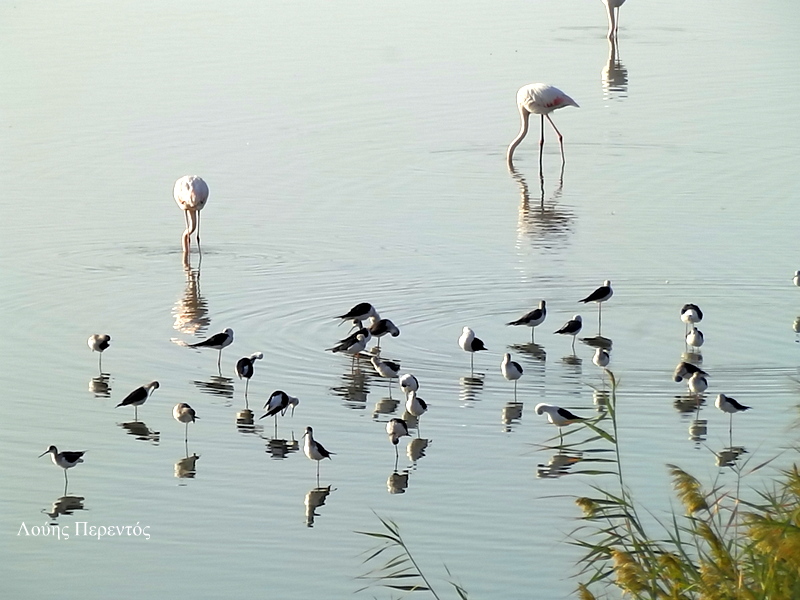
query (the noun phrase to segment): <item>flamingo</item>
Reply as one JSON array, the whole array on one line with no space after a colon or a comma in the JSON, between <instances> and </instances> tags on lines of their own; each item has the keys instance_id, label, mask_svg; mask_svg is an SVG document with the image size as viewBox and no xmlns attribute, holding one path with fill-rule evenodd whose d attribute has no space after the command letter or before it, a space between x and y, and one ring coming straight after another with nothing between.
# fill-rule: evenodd
<instances>
[{"instance_id":1,"label":"flamingo","mask_svg":"<svg viewBox=\"0 0 800 600\"><path fill-rule=\"evenodd\" d=\"M200 245L199 234L199 213L207 203L209 192L206 182L198 176L192 175L187 175L178 179L174 186L174 198L179 207L185 212L186 228L182 240L183 252L186 256L189 251L191 234L196 231L198 250Z\"/></svg>"},{"instance_id":2,"label":"flamingo","mask_svg":"<svg viewBox=\"0 0 800 600\"><path fill-rule=\"evenodd\" d=\"M564 162L563 137L548 114L555 110L567 106L580 107L576 102L562 91L551 85L540 83L525 85L517 91L517 103L521 119L521 128L519 134L510 144L507 151L507 163L509 168L513 168L513 152L527 134L530 113L541 115L541 128L539 161L541 166L544 141L544 122L545 116L558 135L561 150L562 166Z\"/></svg>"},{"instance_id":3,"label":"flamingo","mask_svg":"<svg viewBox=\"0 0 800 600\"><path fill-rule=\"evenodd\" d=\"M616 38L618 31L619 8L626 0L603 0L603 2L606 6L608 14L609 27L608 36L609 39Z\"/></svg>"}]
</instances>

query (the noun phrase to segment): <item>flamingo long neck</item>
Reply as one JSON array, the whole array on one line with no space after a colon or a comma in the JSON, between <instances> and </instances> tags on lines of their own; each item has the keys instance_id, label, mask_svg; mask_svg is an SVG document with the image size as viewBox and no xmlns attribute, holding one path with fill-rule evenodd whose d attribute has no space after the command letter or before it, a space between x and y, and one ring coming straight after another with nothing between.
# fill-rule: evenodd
<instances>
[{"instance_id":1,"label":"flamingo long neck","mask_svg":"<svg viewBox=\"0 0 800 600\"><path fill-rule=\"evenodd\" d=\"M520 107L521 127L518 135L510 144L507 151L507 162L510 169L513 165L512 164L513 154L516 148L525 137L528 131L530 111L521 106Z\"/></svg>"},{"instance_id":2,"label":"flamingo long neck","mask_svg":"<svg viewBox=\"0 0 800 600\"><path fill-rule=\"evenodd\" d=\"M610 1L606 0L604 3L607 7L609 27L608 38L610 39L614 37L615 33L616 24L616 20L615 9Z\"/></svg>"}]
</instances>

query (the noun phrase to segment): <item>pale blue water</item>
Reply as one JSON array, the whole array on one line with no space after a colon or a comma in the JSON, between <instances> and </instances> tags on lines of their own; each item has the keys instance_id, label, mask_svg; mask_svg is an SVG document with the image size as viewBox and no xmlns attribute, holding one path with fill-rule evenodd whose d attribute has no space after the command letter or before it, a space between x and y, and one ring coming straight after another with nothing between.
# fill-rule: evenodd
<instances>
[{"instance_id":1,"label":"pale blue water","mask_svg":"<svg viewBox=\"0 0 800 600\"><path fill-rule=\"evenodd\" d=\"M276 598L349 597L360 585L361 555L372 543L353 531L379 529L376 514L395 520L434 581L446 587L443 562L474 597L569 598L579 552L567 542L579 513L572 500L603 479L577 473L597 464L577 463L566 478L537 477L555 452L537 451L556 431L532 410L542 400L594 415L593 388L603 385L588 348L551 333L575 313L584 315L584 335L596 334L596 308L575 302L609 278L616 292L603 311L603 334L613 340L612 367L618 376L622 451L627 482L643 505L660 515L670 507L666 462L679 464L705 481L733 479L713 455L728 445L728 417L710 406L717 392L729 393L755 410L735 417L734 440L758 463L779 454L775 468L789 466L795 456L800 346L791 325L800 313L800 292L790 281L800 262L795 247L798 71L797 6L789 3L631 3L623 5L617 60L611 71L602 3L517 2L500 5L339 3L115 5L21 3L0 8L0 157L3 167L0 306L4 320L4 393L0 408L0 532L0 571L7 597L216 597L268 592ZM415 465L400 447L400 471L409 471L405 494L387 493L395 461L382 424L392 416L384 381L351 375L349 360L323 351L346 332L331 317L366 299L401 327L401 337L383 341L384 353L417 375L431 410L422 418L420 435L431 441ZM557 139L547 131L542 204L537 161L538 122L515 156L528 195L505 168L505 148L517 131L516 88L536 80L556 84L581 104L552 115L565 137L567 163L560 186ZM689 300L704 308L703 366L713 375L702 414L709 431L700 444L688 439L691 420L672 405L687 389L670 378L684 348L678 309ZM85 463L70 470L69 496L79 497L84 510L56 517L60 525L149 526L150 538L18 537L21 524L43 526L63 492L63 473L39 454L50 445L87 452ZM271 457L272 422L236 426L245 388L232 372L236 359L262 349L248 397L256 419L269 392L282 388L302 400L294 416L279 423L290 450L283 460ZM186 273L179 255L183 218L170 196L174 180L186 173L202 174L212 193L202 217L203 260ZM310 528L305 496L316 487L314 464L292 448L308 424L336 457L321 464L321 484L332 488ZM503 423L503 407L514 395L498 369L505 350L523 364L521 419ZM193 479L174 476L186 449L170 408L188 401L202 418L189 428L188 455L199 454ZM535 336L545 355L522 355L530 332L503 325L536 305L546 298L550 316ZM113 336L102 367L110 376L110 397L97 397L89 389L98 367L84 340L98 331ZM130 390L154 378L162 385L138 413L146 428L129 436L130 410L114 407ZM170 340L195 341L229 326L237 332L216 373L216 353L187 350ZM455 344L463 325L471 325L490 349L474 359L483 385L468 385L469 359Z\"/></svg>"}]
</instances>

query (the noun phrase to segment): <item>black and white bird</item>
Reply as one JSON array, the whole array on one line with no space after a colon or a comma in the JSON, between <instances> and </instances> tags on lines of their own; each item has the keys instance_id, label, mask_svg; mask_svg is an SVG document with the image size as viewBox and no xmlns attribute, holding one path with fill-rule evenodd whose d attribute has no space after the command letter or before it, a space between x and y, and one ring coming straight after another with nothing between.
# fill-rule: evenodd
<instances>
[{"instance_id":1,"label":"black and white bird","mask_svg":"<svg viewBox=\"0 0 800 600\"><path fill-rule=\"evenodd\" d=\"M353 334L341 340L334 346L326 350L336 353L342 353L349 354L354 356L364 351L368 343L372 336L367 328L361 328Z\"/></svg>"},{"instance_id":2,"label":"black and white bird","mask_svg":"<svg viewBox=\"0 0 800 600\"><path fill-rule=\"evenodd\" d=\"M263 352L257 352L247 357L240 358L236 365L236 370L237 374L240 379L245 378L246 382L245 397L247 397L249 382L254 373L254 362L257 360L263 359Z\"/></svg>"},{"instance_id":3,"label":"black and white bird","mask_svg":"<svg viewBox=\"0 0 800 600\"><path fill-rule=\"evenodd\" d=\"M688 388L691 394L698 396L704 393L708 386L708 382L706 376L700 372L694 372L688 380Z\"/></svg>"},{"instance_id":4,"label":"black and white bird","mask_svg":"<svg viewBox=\"0 0 800 600\"><path fill-rule=\"evenodd\" d=\"M221 356L222 349L232 344L234 340L234 333L231 328L227 328L223 332L218 333L203 341L193 344L186 344L191 348L210 348L219 350L218 361L218 368L220 368Z\"/></svg>"},{"instance_id":5,"label":"black and white bird","mask_svg":"<svg viewBox=\"0 0 800 600\"><path fill-rule=\"evenodd\" d=\"M592 361L595 365L605 370L610 361L610 355L608 351L603 348L596 348L595 352L593 356Z\"/></svg>"},{"instance_id":6,"label":"black and white bird","mask_svg":"<svg viewBox=\"0 0 800 600\"><path fill-rule=\"evenodd\" d=\"M673 378L675 382L680 382L684 379L688 379L695 373L699 373L708 378L708 373L690 362L681 362L676 367L673 374Z\"/></svg>"},{"instance_id":7,"label":"black and white bird","mask_svg":"<svg viewBox=\"0 0 800 600\"><path fill-rule=\"evenodd\" d=\"M573 318L568 321L558 330L554 332L556 334L569 335L573 336L572 345L573 352L574 350L575 339L582 328L582 317L579 315L574 315Z\"/></svg>"},{"instance_id":8,"label":"black and white bird","mask_svg":"<svg viewBox=\"0 0 800 600\"><path fill-rule=\"evenodd\" d=\"M535 408L536 413L540 415L546 414L549 422L559 428L559 436L562 437L561 428L564 426L585 420L585 419L574 414L568 410L557 406L544 403L539 403Z\"/></svg>"},{"instance_id":9,"label":"black and white bird","mask_svg":"<svg viewBox=\"0 0 800 600\"><path fill-rule=\"evenodd\" d=\"M177 403L173 409L173 417L179 422L185 424L185 443L188 443L188 423L194 423L198 418L196 412L191 406L185 403Z\"/></svg>"},{"instance_id":10,"label":"black and white bird","mask_svg":"<svg viewBox=\"0 0 800 600\"><path fill-rule=\"evenodd\" d=\"M376 319L380 319L379 314L372 304L366 302L362 302L354 306L346 313L335 318L341 319L343 323L347 321L352 321L360 328L362 322L372 317Z\"/></svg>"},{"instance_id":11,"label":"black and white bird","mask_svg":"<svg viewBox=\"0 0 800 600\"><path fill-rule=\"evenodd\" d=\"M428 409L428 405L421 397L417 396L416 391L409 391L406 398L405 410L413 416L418 418L424 414Z\"/></svg>"},{"instance_id":12,"label":"black and white bird","mask_svg":"<svg viewBox=\"0 0 800 600\"><path fill-rule=\"evenodd\" d=\"M52 445L38 457L41 457L49 453L54 464L64 469L65 485L68 484L67 469L74 467L79 463L84 462L82 458L86 451L66 451L58 452L57 447Z\"/></svg>"},{"instance_id":13,"label":"black and white bird","mask_svg":"<svg viewBox=\"0 0 800 600\"><path fill-rule=\"evenodd\" d=\"M159 381L152 381L135 389L119 403L116 407L133 405L135 409L135 419L138 420L138 406L143 405L145 402L154 391L160 387Z\"/></svg>"},{"instance_id":14,"label":"black and white bird","mask_svg":"<svg viewBox=\"0 0 800 600\"><path fill-rule=\"evenodd\" d=\"M704 336L702 332L693 325L686 336L686 344L691 347L698 349L703 345L704 341Z\"/></svg>"},{"instance_id":15,"label":"black and white bird","mask_svg":"<svg viewBox=\"0 0 800 600\"><path fill-rule=\"evenodd\" d=\"M751 407L742 405L735 399L724 394L718 394L714 405L720 410L727 413L732 414L749 410L751 409Z\"/></svg>"},{"instance_id":16,"label":"black and white bird","mask_svg":"<svg viewBox=\"0 0 800 600\"><path fill-rule=\"evenodd\" d=\"M610 280L605 280L602 285L587 296L578 301L585 304L593 302L598 304L598 326L601 327L602 303L606 302L612 297L613 293Z\"/></svg>"},{"instance_id":17,"label":"black and white bird","mask_svg":"<svg viewBox=\"0 0 800 600\"><path fill-rule=\"evenodd\" d=\"M111 337L106 334L95 334L88 337L87 343L90 349L94 352L99 352L99 368L102 373L102 353L110 346Z\"/></svg>"},{"instance_id":18,"label":"black and white bird","mask_svg":"<svg viewBox=\"0 0 800 600\"><path fill-rule=\"evenodd\" d=\"M511 356L509 353L505 353L501 365L501 373L506 380L514 382L514 400L516 403L517 397L517 382L523 374L523 368L519 363L511 360Z\"/></svg>"},{"instance_id":19,"label":"black and white bird","mask_svg":"<svg viewBox=\"0 0 800 600\"><path fill-rule=\"evenodd\" d=\"M395 470L397 467L397 461L399 458L398 445L400 437L409 436L409 433L407 423L403 419L397 418L392 418L386 425L386 431L390 441L394 445L396 453L396 457Z\"/></svg>"},{"instance_id":20,"label":"black and white bird","mask_svg":"<svg viewBox=\"0 0 800 600\"><path fill-rule=\"evenodd\" d=\"M311 460L317 461L317 481L319 481L319 462L325 458L329 458L336 453L330 452L323 447L322 444L315 440L313 436L313 429L310 427L306 427L304 435L305 440L304 445L304 454Z\"/></svg>"},{"instance_id":21,"label":"black and white bird","mask_svg":"<svg viewBox=\"0 0 800 600\"><path fill-rule=\"evenodd\" d=\"M703 320L703 314L700 308L696 304L688 303L681 308L680 315L681 321L685 323L686 327L685 333L688 334L688 328Z\"/></svg>"},{"instance_id":22,"label":"black and white bird","mask_svg":"<svg viewBox=\"0 0 800 600\"><path fill-rule=\"evenodd\" d=\"M799 270L795 272L795 274L793 280L794 285L800 287L800 270Z\"/></svg>"},{"instance_id":23,"label":"black and white bird","mask_svg":"<svg viewBox=\"0 0 800 600\"><path fill-rule=\"evenodd\" d=\"M380 338L388 334L394 337L400 336L400 331L392 321L388 319L379 319L375 317L370 317L368 325L368 329L372 337L377 338L378 342L377 346L380 347Z\"/></svg>"},{"instance_id":24,"label":"black and white bird","mask_svg":"<svg viewBox=\"0 0 800 600\"><path fill-rule=\"evenodd\" d=\"M471 372L474 367L474 354L475 352L487 350L482 340L476 337L473 330L466 326L462 328L462 333L459 338L458 343L462 350L470 353L471 363Z\"/></svg>"},{"instance_id":25,"label":"black and white bird","mask_svg":"<svg viewBox=\"0 0 800 600\"><path fill-rule=\"evenodd\" d=\"M295 397L290 396L282 390L275 390L270 396L264 406L267 412L258 419L274 416L277 424L277 415L284 416L291 406L291 416L293 416L295 407L299 404L299 399Z\"/></svg>"},{"instance_id":26,"label":"black and white bird","mask_svg":"<svg viewBox=\"0 0 800 600\"><path fill-rule=\"evenodd\" d=\"M729 413L730 417L729 422L729 436L732 436L732 416L734 413L743 412L751 409L751 407L742 405L735 399L724 394L718 394L715 403L716 407L723 412Z\"/></svg>"},{"instance_id":27,"label":"black and white bird","mask_svg":"<svg viewBox=\"0 0 800 600\"><path fill-rule=\"evenodd\" d=\"M379 356L372 356L371 362L375 370L381 377L389 379L389 388L390 396L391 398L392 380L399 377L400 365L394 362L381 360Z\"/></svg>"},{"instance_id":28,"label":"black and white bird","mask_svg":"<svg viewBox=\"0 0 800 600\"><path fill-rule=\"evenodd\" d=\"M406 395L410 392L414 392L418 391L419 387L419 383L417 379L414 375L406 373L399 380L399 384L402 390Z\"/></svg>"},{"instance_id":29,"label":"black and white bird","mask_svg":"<svg viewBox=\"0 0 800 600\"><path fill-rule=\"evenodd\" d=\"M510 326L526 326L531 328L531 343L534 343L534 331L537 326L543 323L546 317L546 301L540 300L538 308L537 308L527 313L518 319L507 323Z\"/></svg>"}]
</instances>

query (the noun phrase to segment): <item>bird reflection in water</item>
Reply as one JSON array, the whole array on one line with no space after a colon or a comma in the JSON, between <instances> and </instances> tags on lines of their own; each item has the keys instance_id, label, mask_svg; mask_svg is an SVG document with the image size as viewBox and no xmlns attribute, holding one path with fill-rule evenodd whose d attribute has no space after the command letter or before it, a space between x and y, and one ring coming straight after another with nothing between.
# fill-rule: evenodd
<instances>
[{"instance_id":1,"label":"bird reflection in water","mask_svg":"<svg viewBox=\"0 0 800 600\"><path fill-rule=\"evenodd\" d=\"M526 343L524 344L517 344L509 345L508 347L513 353L518 354L537 362L545 362L547 355L544 346L534 343Z\"/></svg>"},{"instance_id":2,"label":"bird reflection in water","mask_svg":"<svg viewBox=\"0 0 800 600\"><path fill-rule=\"evenodd\" d=\"M203 393L227 399L226 406L231 406L234 394L234 382L232 378L219 375L211 375L208 381L195 380L191 382Z\"/></svg>"},{"instance_id":3,"label":"bird reflection in water","mask_svg":"<svg viewBox=\"0 0 800 600\"><path fill-rule=\"evenodd\" d=\"M507 402L502 409L502 414L501 418L504 426L502 431L507 432L512 431L514 425L518 423L522 418L523 406L523 402Z\"/></svg>"},{"instance_id":4,"label":"bird reflection in water","mask_svg":"<svg viewBox=\"0 0 800 600\"><path fill-rule=\"evenodd\" d=\"M271 455L271 458L280 460L288 457L292 453L298 452L300 448L299 443L295 438L292 432L292 439L290 440L275 438L267 439L266 452Z\"/></svg>"},{"instance_id":5,"label":"bird reflection in water","mask_svg":"<svg viewBox=\"0 0 800 600\"><path fill-rule=\"evenodd\" d=\"M409 460L414 464L423 457L425 456L425 451L430 443L431 440L417 437L410 440L408 444L406 453Z\"/></svg>"},{"instance_id":6,"label":"bird reflection in water","mask_svg":"<svg viewBox=\"0 0 800 600\"><path fill-rule=\"evenodd\" d=\"M703 361L703 357L701 353L689 351L688 350L682 354L681 359L684 362L692 364L696 366L702 365Z\"/></svg>"},{"instance_id":7,"label":"bird reflection in water","mask_svg":"<svg viewBox=\"0 0 800 600\"><path fill-rule=\"evenodd\" d=\"M628 73L627 69L621 61L619 55L619 45L616 36L608 38L608 59L602 71L602 78L603 96L605 101L616 100L623 100L627 97L628 85Z\"/></svg>"},{"instance_id":8,"label":"bird reflection in water","mask_svg":"<svg viewBox=\"0 0 800 600\"><path fill-rule=\"evenodd\" d=\"M581 380L582 376L582 364L583 360L575 354L563 356L561 362L564 366L561 376L570 383L584 386ZM573 394L575 391L573 388Z\"/></svg>"},{"instance_id":9,"label":"bird reflection in water","mask_svg":"<svg viewBox=\"0 0 800 600\"><path fill-rule=\"evenodd\" d=\"M385 415L394 414L397 410L399 406L399 400L387 397L383 397L377 401L373 410L373 419L378 420L381 415Z\"/></svg>"},{"instance_id":10,"label":"bird reflection in water","mask_svg":"<svg viewBox=\"0 0 800 600\"><path fill-rule=\"evenodd\" d=\"M591 347L596 349L599 348L609 351L612 349L613 341L609 338L604 337L599 335L592 337L586 337L581 339L582 342Z\"/></svg>"},{"instance_id":11,"label":"bird reflection in water","mask_svg":"<svg viewBox=\"0 0 800 600\"><path fill-rule=\"evenodd\" d=\"M333 395L343 398L343 405L349 408L360 410L364 409L366 404L369 391L368 377L365 373L370 372L365 369L358 369L358 370L343 372L340 385L329 388ZM370 363L370 369L372 368Z\"/></svg>"},{"instance_id":12,"label":"bird reflection in water","mask_svg":"<svg viewBox=\"0 0 800 600\"><path fill-rule=\"evenodd\" d=\"M196 464L200 456L195 453L190 456L189 457L187 452L187 456L177 461L174 466L174 477L182 479L191 478L195 478L196 474Z\"/></svg>"},{"instance_id":13,"label":"bird reflection in water","mask_svg":"<svg viewBox=\"0 0 800 600\"><path fill-rule=\"evenodd\" d=\"M245 434L251 434L256 433L256 429L253 411L248 408L244 408L236 413L236 424L238 432Z\"/></svg>"},{"instance_id":14,"label":"bird reflection in water","mask_svg":"<svg viewBox=\"0 0 800 600\"><path fill-rule=\"evenodd\" d=\"M701 447L701 443L706 440L707 432L707 420L696 418L690 423L689 430L689 439L695 443L695 448L699 449Z\"/></svg>"},{"instance_id":15,"label":"bird reflection in water","mask_svg":"<svg viewBox=\"0 0 800 600\"><path fill-rule=\"evenodd\" d=\"M197 269L192 269L187 253L183 255L183 266L186 279L183 295L175 304L173 308L173 316L175 320L173 325L174 329L190 335L203 335L211 324L207 299L202 296L200 288L200 271L202 256L198 262Z\"/></svg>"},{"instance_id":16,"label":"bird reflection in water","mask_svg":"<svg viewBox=\"0 0 800 600\"><path fill-rule=\"evenodd\" d=\"M582 460L583 453L561 448L556 454L552 456L547 464L539 464L537 467L537 478L558 478L568 474L571 467Z\"/></svg>"},{"instance_id":17,"label":"bird reflection in water","mask_svg":"<svg viewBox=\"0 0 800 600\"><path fill-rule=\"evenodd\" d=\"M610 398L610 391L606 389L593 389L593 403L598 413L602 414L606 413Z\"/></svg>"},{"instance_id":18,"label":"bird reflection in water","mask_svg":"<svg viewBox=\"0 0 800 600\"><path fill-rule=\"evenodd\" d=\"M705 396L701 394L701 395L691 393L675 396L674 399L673 405L676 410L682 414L690 414L697 411L699 417L700 410L705 401Z\"/></svg>"},{"instance_id":19,"label":"bird reflection in water","mask_svg":"<svg viewBox=\"0 0 800 600\"><path fill-rule=\"evenodd\" d=\"M144 422L138 421L131 422L119 423L118 425L137 440L150 442L154 445L158 445L160 441L160 432L150 429Z\"/></svg>"},{"instance_id":20,"label":"bird reflection in water","mask_svg":"<svg viewBox=\"0 0 800 600\"><path fill-rule=\"evenodd\" d=\"M518 242L526 236L535 247L552 248L559 244L564 242L572 231L574 216L574 212L570 209L559 206L558 201L562 195L564 165L562 164L557 188L546 202L545 180L542 172L539 173L540 189L540 198L532 203L526 178L514 168L510 168L509 172L520 188L520 202L518 214Z\"/></svg>"},{"instance_id":21,"label":"bird reflection in water","mask_svg":"<svg viewBox=\"0 0 800 600\"><path fill-rule=\"evenodd\" d=\"M793 323L793 330L796 334L795 341L800 343L800 316L796 317Z\"/></svg>"},{"instance_id":22,"label":"bird reflection in water","mask_svg":"<svg viewBox=\"0 0 800 600\"><path fill-rule=\"evenodd\" d=\"M91 379L89 383L89 391L97 398L110 398L111 394L110 381L110 374L102 373L100 375Z\"/></svg>"},{"instance_id":23,"label":"bird reflection in water","mask_svg":"<svg viewBox=\"0 0 800 600\"><path fill-rule=\"evenodd\" d=\"M76 511L85 510L84 503L85 497L71 496L64 495L53 502L53 504L50 510L42 509L42 512L46 514L55 522L60 515L71 515Z\"/></svg>"},{"instance_id":24,"label":"bird reflection in water","mask_svg":"<svg viewBox=\"0 0 800 600\"><path fill-rule=\"evenodd\" d=\"M479 399L479 395L483 388L484 384L484 374L475 374L472 376L465 376L460 378L460 384L459 399L463 407L470 405Z\"/></svg>"},{"instance_id":25,"label":"bird reflection in water","mask_svg":"<svg viewBox=\"0 0 800 600\"><path fill-rule=\"evenodd\" d=\"M716 465L720 467L734 467L741 455L747 453L747 450L743 447L737 446L733 447L725 448L718 453L715 453Z\"/></svg>"},{"instance_id":26,"label":"bird reflection in water","mask_svg":"<svg viewBox=\"0 0 800 600\"><path fill-rule=\"evenodd\" d=\"M387 491L391 494L403 494L407 490L409 479L409 470L404 470L401 472L395 471L387 478Z\"/></svg>"},{"instance_id":27,"label":"bird reflection in water","mask_svg":"<svg viewBox=\"0 0 800 600\"><path fill-rule=\"evenodd\" d=\"M306 527L313 527L315 521L315 517L320 516L314 511L319 507L324 505L327 498L332 490L331 486L319 487L314 488L307 493L304 500L305 508Z\"/></svg>"}]
</instances>

